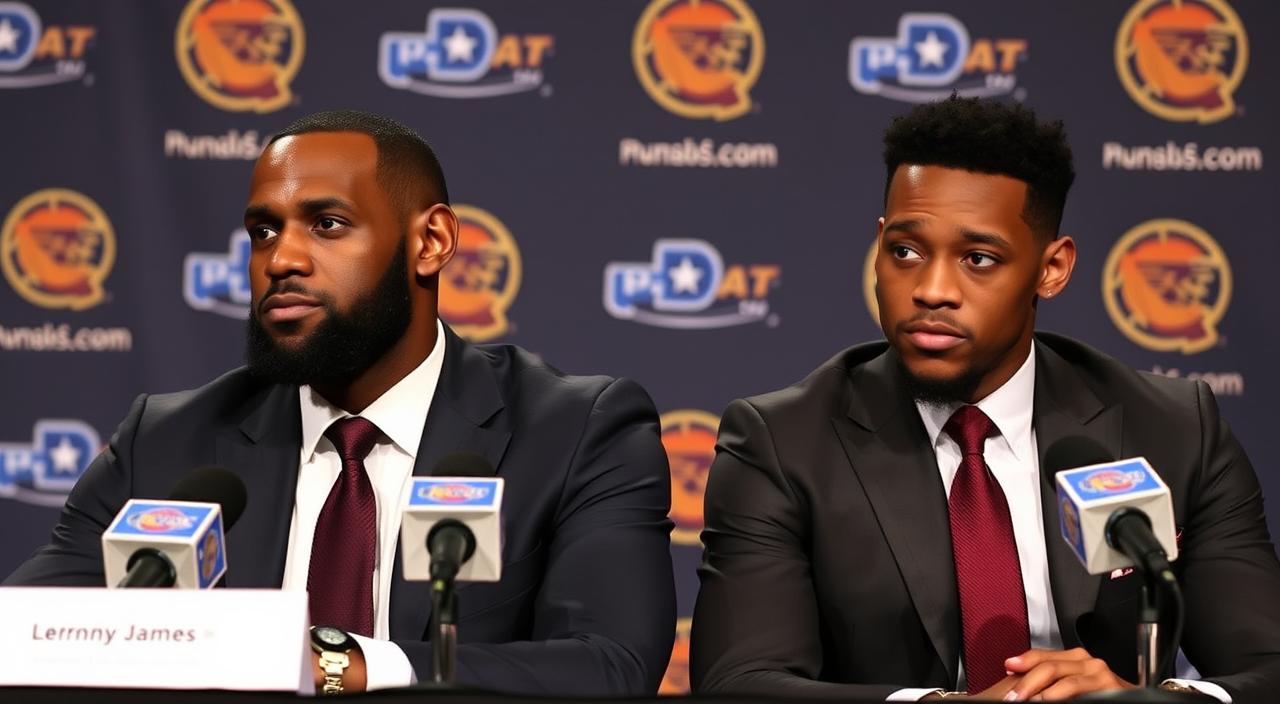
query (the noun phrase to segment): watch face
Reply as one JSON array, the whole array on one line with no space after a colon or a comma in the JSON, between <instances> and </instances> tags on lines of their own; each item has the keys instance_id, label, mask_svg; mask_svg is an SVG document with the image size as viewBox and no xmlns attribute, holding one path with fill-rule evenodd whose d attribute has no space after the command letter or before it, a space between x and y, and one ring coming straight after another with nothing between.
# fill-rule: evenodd
<instances>
[{"instance_id":1,"label":"watch face","mask_svg":"<svg viewBox=\"0 0 1280 704\"><path fill-rule=\"evenodd\" d=\"M318 626L313 631L313 636L316 641L324 646L337 650L348 643L350 637L343 631L336 628L325 626Z\"/></svg>"}]
</instances>

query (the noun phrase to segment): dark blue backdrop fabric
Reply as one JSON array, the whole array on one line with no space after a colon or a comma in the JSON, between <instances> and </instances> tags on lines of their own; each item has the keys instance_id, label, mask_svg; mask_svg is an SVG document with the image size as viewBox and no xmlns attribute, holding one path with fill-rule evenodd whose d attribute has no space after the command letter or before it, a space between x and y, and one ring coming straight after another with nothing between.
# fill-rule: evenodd
<instances>
[{"instance_id":1,"label":"dark blue backdrop fabric","mask_svg":"<svg viewBox=\"0 0 1280 704\"><path fill-rule=\"evenodd\" d=\"M1280 139L1280 59L1267 32L1280 25L1280 7L1265 0L1171 0L881 3L828 0L477 0L472 4L322 2L318 0L42 1L0 2L0 271L0 572L7 572L45 539L67 491L139 393L197 386L242 360L247 240L239 225L252 162L270 132L312 110L351 107L386 113L418 129L439 151L464 228L459 257L443 278L443 316L467 338L523 344L569 372L626 375L643 383L661 408L673 475L674 547L682 615L692 612L702 500L719 411L733 398L787 385L844 346L878 336L866 263L884 193L879 138L890 118L917 102L956 93L1022 101L1067 124L1079 174L1063 223L1082 255L1067 293L1041 306L1040 327L1079 337L1140 368L1208 381L1274 500L1280 493L1279 454L1265 442L1276 419L1276 336L1265 308L1268 263L1280 259L1280 187L1262 161ZM665 689L686 687L687 639L680 639Z\"/></svg>"}]
</instances>

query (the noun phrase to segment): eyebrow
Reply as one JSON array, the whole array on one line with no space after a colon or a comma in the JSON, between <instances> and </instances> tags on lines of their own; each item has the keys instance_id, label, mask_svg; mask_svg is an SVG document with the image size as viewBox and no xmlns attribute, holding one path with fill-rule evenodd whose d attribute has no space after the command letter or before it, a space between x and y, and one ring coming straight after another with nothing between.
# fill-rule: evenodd
<instances>
[{"instance_id":1,"label":"eyebrow","mask_svg":"<svg viewBox=\"0 0 1280 704\"><path fill-rule=\"evenodd\" d=\"M976 231L962 228L960 231L961 236L968 241L980 244L984 244L995 247L1007 250L1012 248L1011 243L1004 237L998 234L988 232Z\"/></svg>"},{"instance_id":2,"label":"eyebrow","mask_svg":"<svg viewBox=\"0 0 1280 704\"><path fill-rule=\"evenodd\" d=\"M313 215L328 210L344 210L348 212L355 212L354 204L340 198L331 197L304 200L297 206L306 215ZM275 212L271 207L264 204L251 204L245 209L244 220L267 220L276 218Z\"/></svg>"},{"instance_id":3,"label":"eyebrow","mask_svg":"<svg viewBox=\"0 0 1280 704\"><path fill-rule=\"evenodd\" d=\"M902 232L908 234L913 234L919 231L923 223L918 220L904 220L902 221L896 221L885 225L884 230L886 233L891 232Z\"/></svg>"}]
</instances>

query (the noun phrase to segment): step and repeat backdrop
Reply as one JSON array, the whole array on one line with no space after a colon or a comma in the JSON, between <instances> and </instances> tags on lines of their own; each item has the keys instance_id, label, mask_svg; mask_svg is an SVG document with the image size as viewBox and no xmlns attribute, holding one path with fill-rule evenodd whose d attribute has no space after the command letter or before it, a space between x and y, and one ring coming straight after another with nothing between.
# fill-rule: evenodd
<instances>
[{"instance_id":1,"label":"step and repeat backdrop","mask_svg":"<svg viewBox=\"0 0 1280 704\"><path fill-rule=\"evenodd\" d=\"M313 110L355 107L394 116L421 132L439 151L463 227L460 255L442 277L442 317L472 341L519 343L569 372L632 376L649 390L660 409L672 473L673 550L682 619L664 692L687 689L687 634L696 590L702 496L721 409L733 398L791 384L842 347L877 337L869 255L882 203L881 133L894 114L952 93L1024 102L1067 124L1079 174L1063 227L1077 239L1082 259L1066 294L1041 306L1040 327L1079 337L1146 371L1207 381L1252 459L1271 498L1270 525L1280 529L1280 450L1269 445L1280 387L1270 268L1280 257L1280 182L1263 164L1280 139L1280 62L1274 42L1280 6L1268 0L1192 0L863 2L832 0L523 0L324 2L318 0L5 0L0 11L0 573L7 573L46 538L68 491L139 393L191 388L242 362L249 240L239 225L253 161L272 131Z\"/></svg>"}]
</instances>

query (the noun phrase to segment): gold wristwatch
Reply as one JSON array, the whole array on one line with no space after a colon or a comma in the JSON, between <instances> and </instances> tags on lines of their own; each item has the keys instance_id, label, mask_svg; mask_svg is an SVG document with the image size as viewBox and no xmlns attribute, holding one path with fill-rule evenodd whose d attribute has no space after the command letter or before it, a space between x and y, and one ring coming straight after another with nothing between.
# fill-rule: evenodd
<instances>
[{"instance_id":1,"label":"gold wristwatch","mask_svg":"<svg viewBox=\"0 0 1280 704\"><path fill-rule=\"evenodd\" d=\"M349 653L358 646L356 641L343 630L327 626L314 626L311 630L311 645L314 652L318 654L320 668L325 675L320 693L328 696L343 693L343 676L350 663Z\"/></svg>"}]
</instances>

